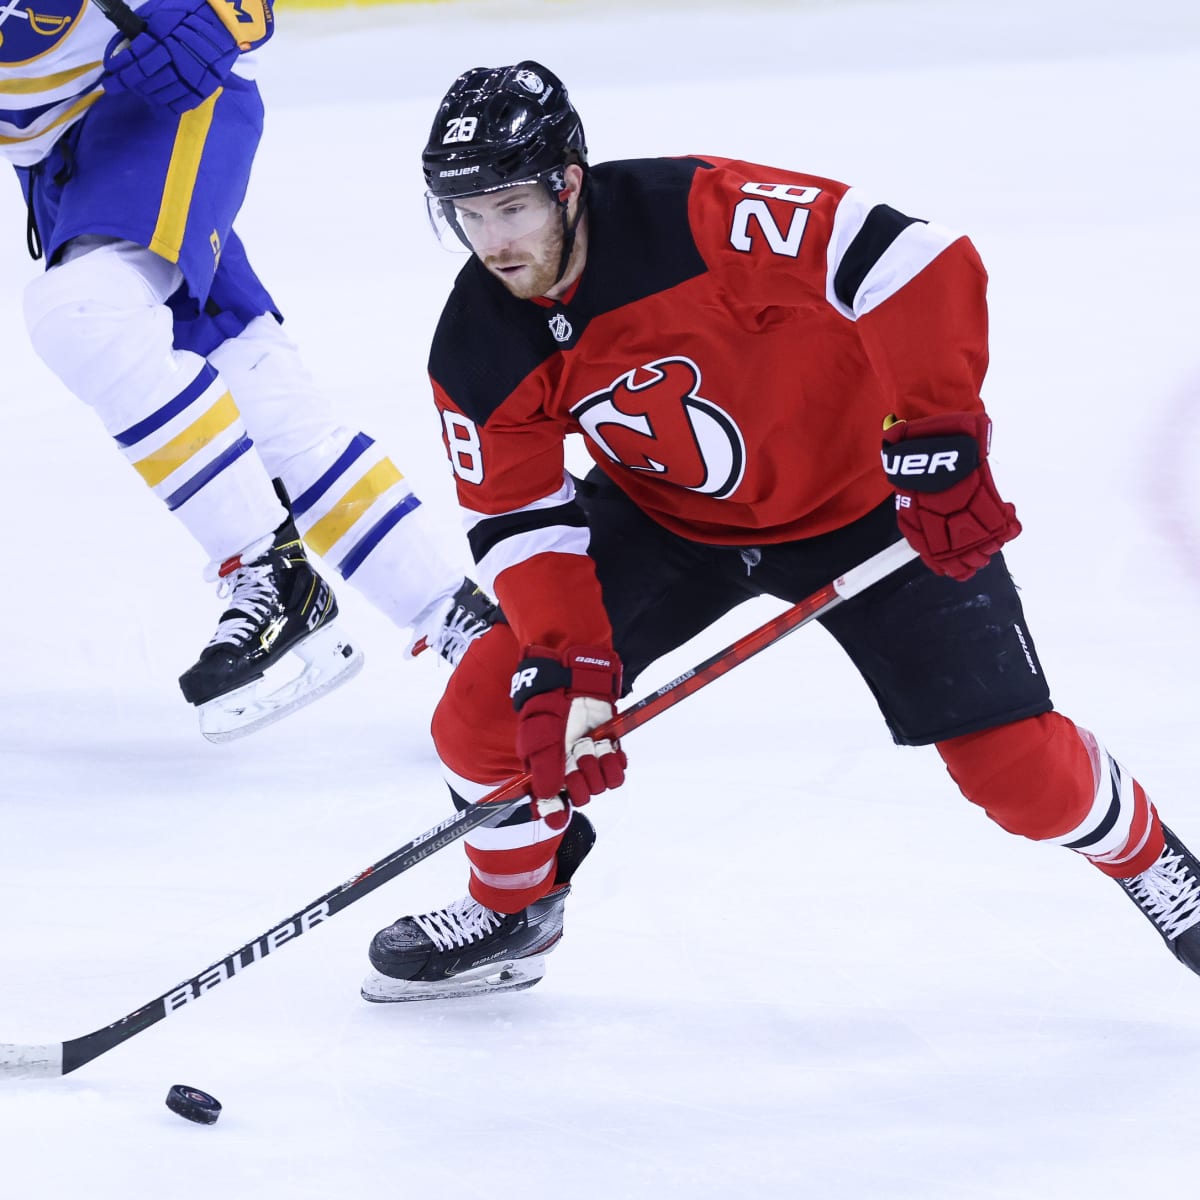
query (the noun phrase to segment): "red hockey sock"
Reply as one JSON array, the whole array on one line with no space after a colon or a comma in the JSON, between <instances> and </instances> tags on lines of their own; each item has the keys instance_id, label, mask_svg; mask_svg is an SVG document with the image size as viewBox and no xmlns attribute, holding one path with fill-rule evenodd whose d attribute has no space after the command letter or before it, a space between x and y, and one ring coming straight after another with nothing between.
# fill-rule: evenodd
<instances>
[{"instance_id":1,"label":"red hockey sock","mask_svg":"<svg viewBox=\"0 0 1200 1200\"><path fill-rule=\"evenodd\" d=\"M556 855L563 836L561 832L544 840L521 846L483 846L468 843L466 851L471 864L470 893L478 902L495 911L506 913L515 913L528 906L553 889L556 870ZM524 825L505 827L488 833L503 834L521 830L535 837L544 822L531 822Z\"/></svg>"},{"instance_id":2,"label":"red hockey sock","mask_svg":"<svg viewBox=\"0 0 1200 1200\"><path fill-rule=\"evenodd\" d=\"M438 753L457 793L471 803L522 771L515 749L517 720L509 695L509 683L520 654L508 625L496 625L486 638L481 639L455 670L434 715L432 730ZM495 911L514 914L553 890L557 855L563 832L551 830L543 819L493 828L480 827L466 836L466 850L471 866L469 889L474 899Z\"/></svg>"},{"instance_id":3,"label":"red hockey sock","mask_svg":"<svg viewBox=\"0 0 1200 1200\"><path fill-rule=\"evenodd\" d=\"M1136 875L1151 865L1162 851L1163 837L1157 813L1139 783L1115 761L1087 730L1080 730L1063 715L1053 712L938 743L938 750L962 793L1008 831L1031 839L1062 845L1084 855L1106 874L1120 878Z\"/></svg>"}]
</instances>

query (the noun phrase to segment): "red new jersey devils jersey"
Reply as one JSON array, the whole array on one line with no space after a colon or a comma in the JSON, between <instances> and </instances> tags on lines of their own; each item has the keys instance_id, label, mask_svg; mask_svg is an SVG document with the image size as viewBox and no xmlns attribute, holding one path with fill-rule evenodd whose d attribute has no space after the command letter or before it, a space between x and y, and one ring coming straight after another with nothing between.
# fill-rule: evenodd
<instances>
[{"instance_id":1,"label":"red new jersey devils jersey","mask_svg":"<svg viewBox=\"0 0 1200 1200\"><path fill-rule=\"evenodd\" d=\"M474 259L460 275L435 334L429 368L481 582L494 588L521 642L554 646L601 642L609 635L587 551L586 527L564 468L564 437L580 432L595 462L655 521L683 537L711 543L751 546L816 536L853 521L883 501L890 490L879 463L883 418L978 410L987 361L986 274L970 242L935 224L906 216L832 180L728 159L688 158L606 163L590 169L587 266L566 304L518 301Z\"/></svg>"}]
</instances>

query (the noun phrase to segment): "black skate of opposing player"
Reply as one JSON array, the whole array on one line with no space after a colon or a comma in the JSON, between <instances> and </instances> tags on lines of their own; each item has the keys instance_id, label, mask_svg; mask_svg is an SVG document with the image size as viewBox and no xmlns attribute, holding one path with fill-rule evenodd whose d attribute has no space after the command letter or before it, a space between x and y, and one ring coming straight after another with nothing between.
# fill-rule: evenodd
<instances>
[{"instance_id":1,"label":"black skate of opposing player","mask_svg":"<svg viewBox=\"0 0 1200 1200\"><path fill-rule=\"evenodd\" d=\"M471 644L485 633L497 622L504 619L499 607L471 578L466 578L451 597L439 601L416 620L414 637L407 648L407 654L414 658L430 649L453 668L457 666Z\"/></svg>"},{"instance_id":2,"label":"black skate of opposing player","mask_svg":"<svg viewBox=\"0 0 1200 1200\"><path fill-rule=\"evenodd\" d=\"M196 662L178 680L185 698L199 709L201 732L209 741L222 742L242 737L278 720L351 679L364 664L362 652L337 626L338 607L331 587L311 566L291 516L273 534L271 538L224 562L219 568L220 594L230 599L216 631ZM286 497L277 481L276 485L286 505Z\"/></svg>"},{"instance_id":3,"label":"black skate of opposing player","mask_svg":"<svg viewBox=\"0 0 1200 1200\"><path fill-rule=\"evenodd\" d=\"M562 939L565 902L570 892L569 880L596 840L591 823L576 810L558 851L554 890L518 913L502 914L487 908L469 895L438 910L417 916L405 916L375 935L368 950L373 969L361 986L362 998L375 1003L464 998L489 993L522 990L536 985L545 973L544 958Z\"/></svg>"}]
</instances>

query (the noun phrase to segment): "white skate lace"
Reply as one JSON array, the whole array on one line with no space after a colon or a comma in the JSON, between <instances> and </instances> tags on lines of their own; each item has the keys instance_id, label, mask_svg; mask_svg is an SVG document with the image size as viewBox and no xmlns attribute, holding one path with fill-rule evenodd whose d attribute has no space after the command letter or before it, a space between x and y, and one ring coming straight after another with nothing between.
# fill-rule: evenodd
<instances>
[{"instance_id":1,"label":"white skate lace","mask_svg":"<svg viewBox=\"0 0 1200 1200\"><path fill-rule=\"evenodd\" d=\"M446 618L441 628L434 633L428 644L438 654L453 666L457 666L471 643L489 629L488 622L458 605Z\"/></svg>"},{"instance_id":2,"label":"white skate lace","mask_svg":"<svg viewBox=\"0 0 1200 1200\"><path fill-rule=\"evenodd\" d=\"M242 645L259 632L278 597L274 584L272 569L269 562L241 565L218 583L218 597L230 597L230 608L239 610L244 615L230 616L222 619L208 645L229 644Z\"/></svg>"},{"instance_id":3,"label":"white skate lace","mask_svg":"<svg viewBox=\"0 0 1200 1200\"><path fill-rule=\"evenodd\" d=\"M1190 871L1180 854L1165 850L1159 859L1149 868L1138 876L1124 882L1127 889L1168 938L1174 939L1200 921L1200 881Z\"/></svg>"},{"instance_id":4,"label":"white skate lace","mask_svg":"<svg viewBox=\"0 0 1200 1200\"><path fill-rule=\"evenodd\" d=\"M460 947L480 939L498 928L502 919L499 914L483 906L468 896L438 911L411 918L431 940L439 951L445 951L455 946Z\"/></svg>"}]
</instances>

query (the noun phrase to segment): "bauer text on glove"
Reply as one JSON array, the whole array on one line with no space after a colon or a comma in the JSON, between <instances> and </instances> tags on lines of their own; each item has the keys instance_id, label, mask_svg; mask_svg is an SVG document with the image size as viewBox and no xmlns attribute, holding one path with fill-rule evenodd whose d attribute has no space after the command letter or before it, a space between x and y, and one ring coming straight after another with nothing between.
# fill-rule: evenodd
<instances>
[{"instance_id":1,"label":"bauer text on glove","mask_svg":"<svg viewBox=\"0 0 1200 1200\"><path fill-rule=\"evenodd\" d=\"M1000 499L987 462L991 425L985 413L959 413L924 417L910 421L888 419L883 434L882 466L896 493L897 521L901 532L931 570L963 582L1022 530L1013 505Z\"/></svg>"},{"instance_id":2,"label":"bauer text on glove","mask_svg":"<svg viewBox=\"0 0 1200 1200\"><path fill-rule=\"evenodd\" d=\"M136 13L146 24L141 33L128 42L122 33L113 38L106 50L104 88L110 94L129 92L181 115L209 99L224 83L240 53L264 43L274 31L271 0L150 0Z\"/></svg>"},{"instance_id":3,"label":"bauer text on glove","mask_svg":"<svg viewBox=\"0 0 1200 1200\"><path fill-rule=\"evenodd\" d=\"M540 646L528 646L512 680L512 699L518 714L517 752L531 776L534 800L552 799L565 789L573 804L584 805L594 795L623 783L627 758L615 739L592 739L591 731L613 717L621 685L621 665L615 653L602 647L577 646L560 653Z\"/></svg>"}]
</instances>

